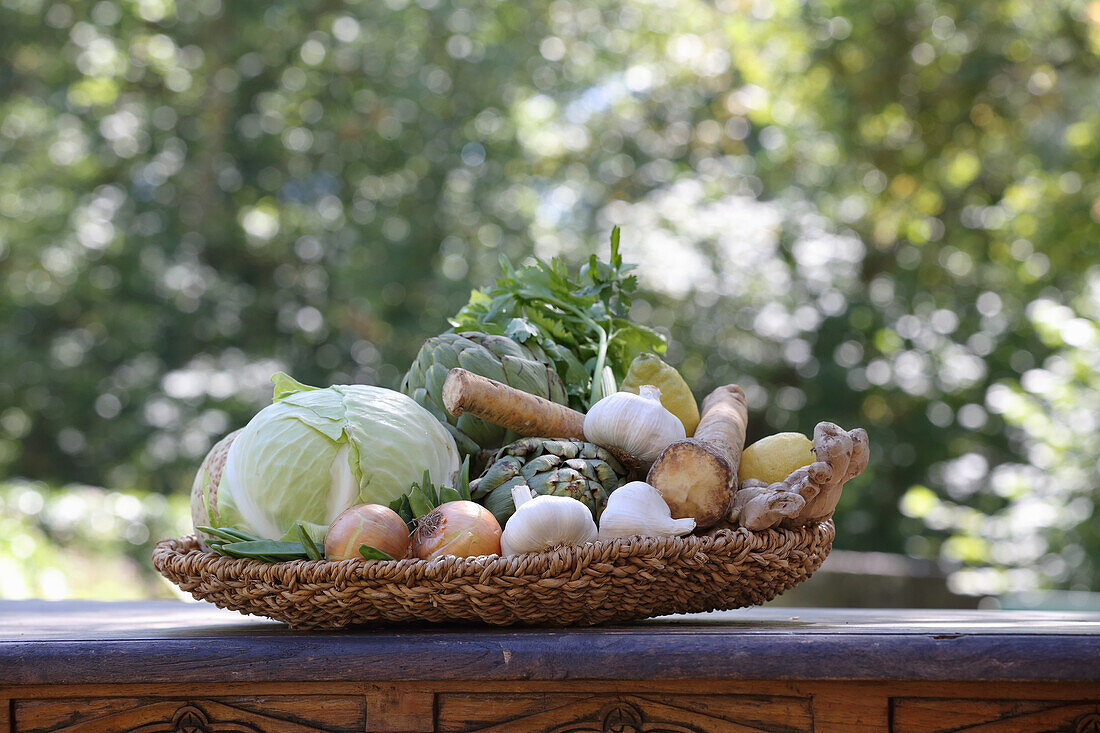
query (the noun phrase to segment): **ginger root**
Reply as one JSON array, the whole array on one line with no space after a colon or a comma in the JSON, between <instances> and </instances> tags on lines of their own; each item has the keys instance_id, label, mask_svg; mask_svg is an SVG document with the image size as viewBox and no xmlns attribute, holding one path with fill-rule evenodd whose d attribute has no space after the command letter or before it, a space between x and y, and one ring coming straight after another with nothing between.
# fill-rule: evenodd
<instances>
[{"instance_id":1,"label":"ginger root","mask_svg":"<svg viewBox=\"0 0 1100 733\"><path fill-rule=\"evenodd\" d=\"M789 490L781 483L774 484L775 489L758 479L748 479L743 481L735 494L728 516L730 521L753 531L767 529L777 526L786 519L798 515L806 505L806 500L799 494Z\"/></svg>"},{"instance_id":2,"label":"ginger root","mask_svg":"<svg viewBox=\"0 0 1100 733\"><path fill-rule=\"evenodd\" d=\"M783 481L767 485L761 481L752 479L742 482L734 496L728 516L729 521L752 530L761 530L778 526L795 527L831 517L839 500L845 482L859 475L867 466L869 455L869 443L866 431L862 428L846 431L831 422L821 422L815 427L813 451L819 460L795 470Z\"/></svg>"}]
</instances>

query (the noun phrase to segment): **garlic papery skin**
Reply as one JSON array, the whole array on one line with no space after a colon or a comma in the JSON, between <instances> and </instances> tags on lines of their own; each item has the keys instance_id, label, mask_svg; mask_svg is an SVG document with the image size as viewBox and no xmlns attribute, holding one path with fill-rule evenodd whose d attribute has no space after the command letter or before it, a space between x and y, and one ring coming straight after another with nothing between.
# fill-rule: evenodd
<instances>
[{"instance_id":1,"label":"garlic papery skin","mask_svg":"<svg viewBox=\"0 0 1100 733\"><path fill-rule=\"evenodd\" d=\"M660 403L660 389L651 385L641 385L637 395L627 392L618 392L607 396L591 407L584 419L583 430L587 440L608 448L617 448L635 457L645 464L652 464L663 449L672 443L687 438L683 422Z\"/></svg>"},{"instance_id":2,"label":"garlic papery skin","mask_svg":"<svg viewBox=\"0 0 1100 733\"><path fill-rule=\"evenodd\" d=\"M589 508L579 501L570 497L543 495L535 496L529 487L522 484L511 489L516 511L508 520L501 538L502 555L506 557L531 552L542 552L563 545L578 545L593 542L597 539L598 531Z\"/></svg>"},{"instance_id":3,"label":"garlic papery skin","mask_svg":"<svg viewBox=\"0 0 1100 733\"><path fill-rule=\"evenodd\" d=\"M697 525L693 518L672 519L669 507L656 488L642 481L633 481L613 491L601 516L598 535L601 541L632 537L638 535L651 537L680 536L690 533Z\"/></svg>"}]
</instances>

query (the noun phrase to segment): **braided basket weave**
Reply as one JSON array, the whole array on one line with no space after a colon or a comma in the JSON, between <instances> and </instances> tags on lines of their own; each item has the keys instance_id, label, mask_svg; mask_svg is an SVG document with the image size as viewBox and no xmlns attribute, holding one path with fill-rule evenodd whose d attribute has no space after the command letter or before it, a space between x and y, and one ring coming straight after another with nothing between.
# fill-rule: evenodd
<instances>
[{"instance_id":1,"label":"braided basket weave","mask_svg":"<svg viewBox=\"0 0 1100 733\"><path fill-rule=\"evenodd\" d=\"M736 608L764 603L810 576L828 555L835 532L831 520L794 530L781 529L753 532L743 529L718 529L702 536L617 540L517 556L364 562L359 560L266 562L231 558L201 550L196 537L162 540L152 553L155 568L186 592L217 606L276 619L296 628L339 628L352 625L418 621L479 621L496 625L533 624L560 626L583 626L669 614Z\"/></svg>"}]
</instances>

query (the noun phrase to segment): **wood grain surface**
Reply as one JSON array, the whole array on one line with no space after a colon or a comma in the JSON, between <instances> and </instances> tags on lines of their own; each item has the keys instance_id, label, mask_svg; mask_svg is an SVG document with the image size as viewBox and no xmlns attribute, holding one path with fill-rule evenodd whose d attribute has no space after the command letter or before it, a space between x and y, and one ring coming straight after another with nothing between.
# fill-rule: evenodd
<instances>
[{"instance_id":1,"label":"wood grain surface","mask_svg":"<svg viewBox=\"0 0 1100 733\"><path fill-rule=\"evenodd\" d=\"M467 680L450 682L350 683L237 683L213 686L196 683L121 685L98 684L0 687L0 707L15 711L13 719L0 718L0 729L37 732L122 731L129 733L233 733L367 730L376 733L417 733L470 731L510 733L609 733L723 733L735 731L814 731L819 733L899 731L1011 731L1015 733L1062 731L1081 733L1099 720L1100 685L1093 683L861 682L793 682L761 680L734 682L603 681L499 682Z\"/></svg>"},{"instance_id":2,"label":"wood grain surface","mask_svg":"<svg viewBox=\"0 0 1100 733\"><path fill-rule=\"evenodd\" d=\"M127 731L147 726L163 725L171 728L172 722L188 716L194 719L192 726L200 730L228 722L262 731L283 731L296 733L310 731L328 731L340 733L365 730L366 716L362 697L344 697L299 695L287 696L255 695L214 699L198 696L180 699L160 699L153 697L112 697L15 700L14 715L19 730L31 733L94 731Z\"/></svg>"},{"instance_id":3,"label":"wood grain surface","mask_svg":"<svg viewBox=\"0 0 1100 733\"><path fill-rule=\"evenodd\" d=\"M777 733L809 733L813 728L812 702L808 697L753 695L624 694L606 693L587 694L501 693L493 694L443 694L438 697L437 729L443 733L468 733L475 731L491 730L497 733L528 733L545 730L600 730L617 724L625 730L643 730L648 727L674 731L751 730L771 730Z\"/></svg>"},{"instance_id":4,"label":"wood grain surface","mask_svg":"<svg viewBox=\"0 0 1100 733\"><path fill-rule=\"evenodd\" d=\"M658 619L628 625L587 629L542 629L445 626L399 627L304 633L202 604L49 602L0 602L0 732L71 733L122 731L129 733L229 733L335 731L486 733L720 733L740 731L824 732L1100 731L1100 614L946 611L875 611L768 608Z\"/></svg>"},{"instance_id":5,"label":"wood grain surface","mask_svg":"<svg viewBox=\"0 0 1100 733\"><path fill-rule=\"evenodd\" d=\"M72 684L94 677L104 682L415 680L695 679L978 680L1100 680L1100 614L950 611L922 612L752 608L740 611L652 620L623 626L571 629L505 628L446 626L398 627L332 632L299 632L270 621L252 619L199 604L170 603L1 602L0 607L0 684Z\"/></svg>"}]
</instances>

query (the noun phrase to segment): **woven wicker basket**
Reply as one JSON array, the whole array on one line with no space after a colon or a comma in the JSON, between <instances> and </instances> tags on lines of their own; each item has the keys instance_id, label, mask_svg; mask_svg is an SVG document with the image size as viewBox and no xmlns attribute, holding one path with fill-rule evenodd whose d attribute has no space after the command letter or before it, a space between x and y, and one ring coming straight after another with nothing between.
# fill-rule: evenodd
<instances>
[{"instance_id":1,"label":"woven wicker basket","mask_svg":"<svg viewBox=\"0 0 1100 733\"><path fill-rule=\"evenodd\" d=\"M809 577L827 557L835 532L831 520L795 530L718 529L706 535L681 538L640 538L562 548L549 552L508 557L452 558L365 563L360 560L268 562L230 558L202 550L194 536L158 542L152 560L158 571L194 597L227 609L274 618L297 628L339 628L352 625L418 621L479 621L496 625L528 624L582 626L671 614L736 608L764 603Z\"/></svg>"}]
</instances>

